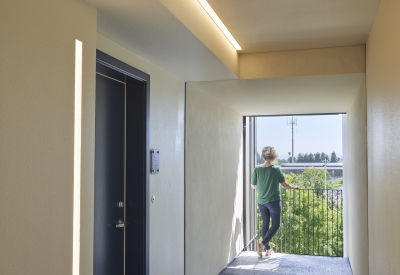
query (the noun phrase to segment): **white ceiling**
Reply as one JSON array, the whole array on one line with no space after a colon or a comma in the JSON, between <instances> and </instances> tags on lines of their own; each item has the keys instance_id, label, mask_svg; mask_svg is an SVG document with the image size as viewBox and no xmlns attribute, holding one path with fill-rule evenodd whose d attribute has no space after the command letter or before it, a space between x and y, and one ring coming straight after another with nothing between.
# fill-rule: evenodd
<instances>
[{"instance_id":1,"label":"white ceiling","mask_svg":"<svg viewBox=\"0 0 400 275\"><path fill-rule=\"evenodd\" d=\"M253 52L274 51L362 44L366 42L375 15L379 4L379 0L240 0L209 0L209 2L242 47L244 52ZM185 81L204 81L230 79L238 79L235 75L174 16L170 12L159 0L83 0L98 11L98 32L141 56L147 60ZM194 0L176 0L181 1L198 1Z\"/></svg>"},{"instance_id":2,"label":"white ceiling","mask_svg":"<svg viewBox=\"0 0 400 275\"><path fill-rule=\"evenodd\" d=\"M243 49L241 53L249 53L303 49L356 45L365 44L379 6L380 0L245 0L207 0Z\"/></svg>"},{"instance_id":3,"label":"white ceiling","mask_svg":"<svg viewBox=\"0 0 400 275\"><path fill-rule=\"evenodd\" d=\"M98 32L186 82L193 87L243 115L294 114L346 112L353 101L365 74L329 75L321 76L291 77L272 79L238 80L234 73L225 65L158 0L83 0L98 11ZM244 53L265 52L365 44L380 2L379 0L208 0L211 5L242 47ZM188 1L194 5L197 0L177 0L173 3L178 6Z\"/></svg>"},{"instance_id":4,"label":"white ceiling","mask_svg":"<svg viewBox=\"0 0 400 275\"><path fill-rule=\"evenodd\" d=\"M339 113L346 113L353 102L365 77L364 73L356 74L327 75L263 79L243 80L234 80L203 82L193 82L186 84L212 98L223 105L237 112L242 115L277 115Z\"/></svg>"}]
</instances>

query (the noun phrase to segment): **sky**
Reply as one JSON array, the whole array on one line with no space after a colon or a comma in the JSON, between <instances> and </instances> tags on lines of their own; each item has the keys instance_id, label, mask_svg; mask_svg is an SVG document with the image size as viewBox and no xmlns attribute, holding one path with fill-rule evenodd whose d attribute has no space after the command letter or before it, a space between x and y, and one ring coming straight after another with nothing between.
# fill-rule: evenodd
<instances>
[{"instance_id":1,"label":"sky","mask_svg":"<svg viewBox=\"0 0 400 275\"><path fill-rule=\"evenodd\" d=\"M297 118L297 125L294 125L293 131L294 135L294 156L297 157L299 153L315 153L317 152L331 154L334 150L338 157L342 158L342 115L310 115L306 116L294 116L295 121ZM280 158L288 159L288 154L292 149L292 128L290 124L291 116L272 116L270 117L257 117L257 150L260 154L264 146L274 146L278 153Z\"/></svg>"}]
</instances>

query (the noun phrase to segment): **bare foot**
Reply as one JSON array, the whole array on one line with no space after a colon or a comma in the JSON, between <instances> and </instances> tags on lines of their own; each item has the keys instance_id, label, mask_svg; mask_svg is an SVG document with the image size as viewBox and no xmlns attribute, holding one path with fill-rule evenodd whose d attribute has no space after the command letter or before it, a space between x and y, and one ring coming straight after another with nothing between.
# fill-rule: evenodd
<instances>
[{"instance_id":1,"label":"bare foot","mask_svg":"<svg viewBox=\"0 0 400 275\"><path fill-rule=\"evenodd\" d=\"M258 243L257 246L257 253L259 257L262 257L262 252L264 245L262 243Z\"/></svg>"},{"instance_id":2,"label":"bare foot","mask_svg":"<svg viewBox=\"0 0 400 275\"><path fill-rule=\"evenodd\" d=\"M266 251L265 256L271 256L274 252L272 248L271 248L267 250Z\"/></svg>"}]
</instances>

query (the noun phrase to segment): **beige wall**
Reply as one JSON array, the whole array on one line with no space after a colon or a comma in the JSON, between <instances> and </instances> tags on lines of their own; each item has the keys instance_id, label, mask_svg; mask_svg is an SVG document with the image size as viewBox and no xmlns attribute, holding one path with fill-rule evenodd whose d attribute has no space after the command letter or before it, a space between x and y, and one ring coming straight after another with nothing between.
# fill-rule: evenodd
<instances>
[{"instance_id":1,"label":"beige wall","mask_svg":"<svg viewBox=\"0 0 400 275\"><path fill-rule=\"evenodd\" d=\"M191 275L217 274L243 247L242 236L243 223L242 216L243 209L242 142L242 116L215 101L187 85L186 92L186 120L185 189L185 208L186 274Z\"/></svg>"},{"instance_id":2,"label":"beige wall","mask_svg":"<svg viewBox=\"0 0 400 275\"><path fill-rule=\"evenodd\" d=\"M400 119L400 37L398 33L400 26L400 1L394 0L381 0L380 7L367 43L367 69L366 73L368 142L368 210L369 246L369 270L371 275L380 274L398 274L400 270L400 240L399 236L400 220L400 205L399 201L400 187L399 181L400 177L400 160L399 156L400 148Z\"/></svg>"},{"instance_id":3,"label":"beige wall","mask_svg":"<svg viewBox=\"0 0 400 275\"><path fill-rule=\"evenodd\" d=\"M75 0L64 1L59 0L18 1L2 0L0 4L0 31L1 35L0 52L0 215L0 274L36 274L41 275L72 274L72 240L74 137L75 38L83 42L83 72L82 185L81 254L81 274L92 274L93 188L95 61L96 33L96 12L81 1Z\"/></svg>"},{"instance_id":4,"label":"beige wall","mask_svg":"<svg viewBox=\"0 0 400 275\"><path fill-rule=\"evenodd\" d=\"M2 220L0 227L0 274L72 274L72 215L73 193L73 155L75 38L83 42L83 102L81 246L81 274L92 274L93 220L94 107L95 99L95 58L96 42L99 49L151 75L150 122L150 146L161 150L161 173L150 177L151 191L156 197L156 202L150 206L151 274L183 274L184 264L184 195L183 177L184 135L184 82L109 40L96 34L96 11L79 1L42 1L31 2L0 1L0 27L2 38L0 57L0 147L0 216ZM173 247L174 253L166 253Z\"/></svg>"},{"instance_id":5,"label":"beige wall","mask_svg":"<svg viewBox=\"0 0 400 275\"><path fill-rule=\"evenodd\" d=\"M356 98L347 113L346 135L344 149L345 181L344 181L346 196L346 211L345 215L346 221L347 235L345 239L347 249L347 253L352 269L354 275L368 275L368 192L367 169L367 146L366 103L365 80L363 80Z\"/></svg>"},{"instance_id":6,"label":"beige wall","mask_svg":"<svg viewBox=\"0 0 400 275\"><path fill-rule=\"evenodd\" d=\"M357 73L365 73L365 45L355 46L339 47L315 49L300 50L246 54L241 54L239 59L240 73L240 79L271 78L299 76L308 76Z\"/></svg>"},{"instance_id":7,"label":"beige wall","mask_svg":"<svg viewBox=\"0 0 400 275\"><path fill-rule=\"evenodd\" d=\"M150 176L150 192L156 199L154 203L150 205L150 275L176 275L184 273L184 142L185 82L173 76L103 36L97 35L97 48L102 51L150 75L150 148L160 149L160 166L161 172Z\"/></svg>"}]
</instances>

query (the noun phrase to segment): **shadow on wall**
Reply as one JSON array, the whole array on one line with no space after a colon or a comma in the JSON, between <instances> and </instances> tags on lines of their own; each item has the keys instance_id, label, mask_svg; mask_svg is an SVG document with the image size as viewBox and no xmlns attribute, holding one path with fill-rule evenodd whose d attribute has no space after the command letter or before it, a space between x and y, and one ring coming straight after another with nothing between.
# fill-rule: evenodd
<instances>
[{"instance_id":1,"label":"shadow on wall","mask_svg":"<svg viewBox=\"0 0 400 275\"><path fill-rule=\"evenodd\" d=\"M242 222L244 209L243 208L243 196L244 192L242 183L243 177L243 137L241 137L238 156L237 162L238 164L237 166L236 181L233 210L232 223L232 228L230 242L230 246L228 258L228 262L232 260L244 247L243 238L243 226Z\"/></svg>"},{"instance_id":2,"label":"shadow on wall","mask_svg":"<svg viewBox=\"0 0 400 275\"><path fill-rule=\"evenodd\" d=\"M228 262L232 260L243 248L244 247L243 243L242 234L242 223L240 219L236 218L234 221L234 225L231 236L230 245L229 257Z\"/></svg>"},{"instance_id":3,"label":"shadow on wall","mask_svg":"<svg viewBox=\"0 0 400 275\"><path fill-rule=\"evenodd\" d=\"M192 275L216 274L231 261L243 247L242 234L243 218L243 188L242 184L243 176L242 138L243 122L243 116L227 108L187 85L186 98L185 175L185 230L186 254L185 273ZM188 245L195 239L196 245Z\"/></svg>"}]
</instances>

